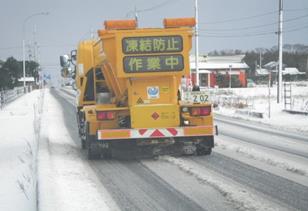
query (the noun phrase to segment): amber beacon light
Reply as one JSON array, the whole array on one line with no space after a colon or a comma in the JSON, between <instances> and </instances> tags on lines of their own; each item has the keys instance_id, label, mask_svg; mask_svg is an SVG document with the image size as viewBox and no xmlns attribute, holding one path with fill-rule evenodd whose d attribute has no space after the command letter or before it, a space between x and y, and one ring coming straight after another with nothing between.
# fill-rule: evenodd
<instances>
[{"instance_id":1,"label":"amber beacon light","mask_svg":"<svg viewBox=\"0 0 308 211\"><path fill-rule=\"evenodd\" d=\"M193 27L196 25L196 21L195 18L165 18L163 22L165 28L169 28L184 27Z\"/></svg>"},{"instance_id":2,"label":"amber beacon light","mask_svg":"<svg viewBox=\"0 0 308 211\"><path fill-rule=\"evenodd\" d=\"M110 21L105 21L104 23L106 31L107 30L119 30L132 29L136 29L137 25L137 24L136 20L108 20Z\"/></svg>"}]
</instances>

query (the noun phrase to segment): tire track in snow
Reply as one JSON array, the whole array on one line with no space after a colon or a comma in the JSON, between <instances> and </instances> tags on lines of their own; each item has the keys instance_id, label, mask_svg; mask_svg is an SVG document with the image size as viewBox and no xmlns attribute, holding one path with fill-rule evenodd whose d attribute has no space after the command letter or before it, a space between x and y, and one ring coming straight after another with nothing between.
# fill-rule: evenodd
<instances>
[{"instance_id":1,"label":"tire track in snow","mask_svg":"<svg viewBox=\"0 0 308 211\"><path fill-rule=\"evenodd\" d=\"M236 209L241 210L288 210L287 205L281 205L265 197L265 196L250 188L232 180L224 175L218 174L214 171L197 163L189 158L177 158L166 156L159 158L162 160L170 163L177 166L182 170L195 178L200 181L200 183L208 184L216 189L229 201L233 204Z\"/></svg>"},{"instance_id":2,"label":"tire track in snow","mask_svg":"<svg viewBox=\"0 0 308 211\"><path fill-rule=\"evenodd\" d=\"M215 152L211 156L205 157L198 157L188 158L188 160L191 160L199 164L239 183L265 194L270 198L277 201L277 200L288 205L300 210L305 210L308 206L308 202L307 198L308 194L308 187L292 182L284 178L274 175L251 166L245 164L223 155Z\"/></svg>"}]
</instances>

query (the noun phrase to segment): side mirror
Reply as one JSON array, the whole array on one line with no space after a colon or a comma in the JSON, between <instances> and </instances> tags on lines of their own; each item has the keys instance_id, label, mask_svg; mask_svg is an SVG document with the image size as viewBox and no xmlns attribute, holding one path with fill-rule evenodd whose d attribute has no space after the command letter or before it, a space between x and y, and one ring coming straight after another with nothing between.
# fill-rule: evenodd
<instances>
[{"instance_id":1,"label":"side mirror","mask_svg":"<svg viewBox=\"0 0 308 211\"><path fill-rule=\"evenodd\" d=\"M69 56L67 55L63 55L61 56L60 57L60 63L61 67L64 67L62 68L67 67L69 66Z\"/></svg>"},{"instance_id":2,"label":"side mirror","mask_svg":"<svg viewBox=\"0 0 308 211\"><path fill-rule=\"evenodd\" d=\"M69 75L69 71L68 68L65 67L61 69L61 76L65 78Z\"/></svg>"},{"instance_id":3,"label":"side mirror","mask_svg":"<svg viewBox=\"0 0 308 211\"><path fill-rule=\"evenodd\" d=\"M71 60L72 64L76 65L77 55L77 50L72 50L71 53Z\"/></svg>"},{"instance_id":4,"label":"side mirror","mask_svg":"<svg viewBox=\"0 0 308 211\"><path fill-rule=\"evenodd\" d=\"M72 80L73 79L77 78L76 77L76 65L74 69L71 73Z\"/></svg>"}]
</instances>

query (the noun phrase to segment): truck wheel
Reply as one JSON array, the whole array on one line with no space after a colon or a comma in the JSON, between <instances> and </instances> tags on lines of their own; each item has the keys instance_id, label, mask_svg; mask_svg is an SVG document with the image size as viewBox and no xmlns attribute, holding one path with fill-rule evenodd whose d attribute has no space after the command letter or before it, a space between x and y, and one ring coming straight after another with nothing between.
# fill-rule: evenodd
<instances>
[{"instance_id":1,"label":"truck wheel","mask_svg":"<svg viewBox=\"0 0 308 211\"><path fill-rule=\"evenodd\" d=\"M197 147L196 149L196 153L198 156L209 155L211 154L212 150L212 148L210 147L199 144L195 147Z\"/></svg>"},{"instance_id":2,"label":"truck wheel","mask_svg":"<svg viewBox=\"0 0 308 211\"><path fill-rule=\"evenodd\" d=\"M111 149L104 149L103 152L103 157L106 159L111 159L112 157L112 153Z\"/></svg>"},{"instance_id":3,"label":"truck wheel","mask_svg":"<svg viewBox=\"0 0 308 211\"><path fill-rule=\"evenodd\" d=\"M82 149L86 149L86 141L83 139L81 139L81 145Z\"/></svg>"},{"instance_id":4,"label":"truck wheel","mask_svg":"<svg viewBox=\"0 0 308 211\"><path fill-rule=\"evenodd\" d=\"M87 154L88 159L91 160L96 160L100 159L101 155L98 144L94 143L90 143L88 147Z\"/></svg>"},{"instance_id":5,"label":"truck wheel","mask_svg":"<svg viewBox=\"0 0 308 211\"><path fill-rule=\"evenodd\" d=\"M101 156L100 149L95 136L91 135L90 136L89 129L89 123L87 123L86 127L86 142L85 140L88 149L87 150L87 156L89 160L96 160L100 158Z\"/></svg>"}]
</instances>

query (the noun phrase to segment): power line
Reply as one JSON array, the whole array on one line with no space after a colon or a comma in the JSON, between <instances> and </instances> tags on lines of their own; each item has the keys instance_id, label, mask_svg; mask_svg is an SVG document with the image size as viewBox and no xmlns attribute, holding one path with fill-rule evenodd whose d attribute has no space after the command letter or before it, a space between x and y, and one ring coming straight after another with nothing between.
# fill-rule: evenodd
<instances>
[{"instance_id":1,"label":"power line","mask_svg":"<svg viewBox=\"0 0 308 211\"><path fill-rule=\"evenodd\" d=\"M304 11L308 11L308 8L298 8L296 9L284 9L285 12L291 12Z\"/></svg>"},{"instance_id":2,"label":"power line","mask_svg":"<svg viewBox=\"0 0 308 211\"><path fill-rule=\"evenodd\" d=\"M156 10L169 4L174 2L174 0L167 0L161 3L156 5L149 8L139 10L135 10L140 13L145 12Z\"/></svg>"},{"instance_id":3,"label":"power line","mask_svg":"<svg viewBox=\"0 0 308 211\"><path fill-rule=\"evenodd\" d=\"M10 47L6 47L0 48L0 50L9 50L20 49L23 47L21 46L8 46Z\"/></svg>"},{"instance_id":4,"label":"power line","mask_svg":"<svg viewBox=\"0 0 308 211\"><path fill-rule=\"evenodd\" d=\"M255 37L268 35L272 35L276 33L277 32L265 32L261 33L248 34L236 35L227 35L211 34L202 34L199 36L203 37L220 38L238 38L251 37Z\"/></svg>"},{"instance_id":5,"label":"power line","mask_svg":"<svg viewBox=\"0 0 308 211\"><path fill-rule=\"evenodd\" d=\"M203 25L210 24L224 23L233 22L240 21L240 22L244 21L258 18L266 16L270 16L271 15L276 14L280 11L271 11L273 12L268 12L255 15L251 16L247 16L235 18L222 20L221 21L205 22L201 22L199 23ZM285 11L289 12L306 11L308 11L308 8L300 8L298 9L288 9Z\"/></svg>"},{"instance_id":6,"label":"power line","mask_svg":"<svg viewBox=\"0 0 308 211\"><path fill-rule=\"evenodd\" d=\"M277 25L279 23L277 22L274 22L266 24L252 26L244 27L234 28L230 29L232 28L224 29L200 29L200 31L231 31L246 30L259 28L263 28L269 26ZM303 16L299 16L294 18L287 19L282 23L286 23L298 20L303 19L308 17L308 15L301 15Z\"/></svg>"},{"instance_id":7,"label":"power line","mask_svg":"<svg viewBox=\"0 0 308 211\"><path fill-rule=\"evenodd\" d=\"M148 8L143 9L139 9L138 11L138 9L129 11L126 15L126 17L127 17L132 14L139 13L147 12L159 9L171 3L173 3L176 1L174 0L166 0L161 3Z\"/></svg>"},{"instance_id":8,"label":"power line","mask_svg":"<svg viewBox=\"0 0 308 211\"><path fill-rule=\"evenodd\" d=\"M256 15L237 18L230 19L220 20L222 21L206 22L200 22L200 24L211 24L224 23L238 21L244 21L257 18L271 15L276 14L279 12L277 11L274 11L270 12L263 13Z\"/></svg>"},{"instance_id":9,"label":"power line","mask_svg":"<svg viewBox=\"0 0 308 211\"><path fill-rule=\"evenodd\" d=\"M251 37L255 37L271 35L277 34L277 31L270 31L266 32L263 32L250 34L234 35L224 35L214 34L208 33L210 34L203 34L199 36L203 37L218 38L240 38ZM294 28L287 30L283 31L283 33L289 33L303 30L308 28L308 25L305 25L305 26Z\"/></svg>"},{"instance_id":10,"label":"power line","mask_svg":"<svg viewBox=\"0 0 308 211\"><path fill-rule=\"evenodd\" d=\"M295 29L293 29L282 31L286 33L291 32L301 31L302 30L308 28L308 25L306 25L306 26L294 28Z\"/></svg>"},{"instance_id":11,"label":"power line","mask_svg":"<svg viewBox=\"0 0 308 211\"><path fill-rule=\"evenodd\" d=\"M246 30L259 28L263 28L269 26L275 25L279 22L273 22L273 23L258 25L244 27L232 28L228 28L224 29L220 28L212 29L211 28L207 29L200 29L200 31L231 31Z\"/></svg>"},{"instance_id":12,"label":"power line","mask_svg":"<svg viewBox=\"0 0 308 211\"><path fill-rule=\"evenodd\" d=\"M42 48L68 48L75 47L75 45L61 45L56 44L52 45L40 45L37 47ZM0 48L0 50L11 50L20 49L23 47L21 46L10 46L6 47Z\"/></svg>"},{"instance_id":13,"label":"power line","mask_svg":"<svg viewBox=\"0 0 308 211\"><path fill-rule=\"evenodd\" d=\"M42 48L68 48L75 47L75 45L40 45L37 47Z\"/></svg>"}]
</instances>

